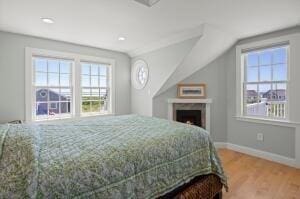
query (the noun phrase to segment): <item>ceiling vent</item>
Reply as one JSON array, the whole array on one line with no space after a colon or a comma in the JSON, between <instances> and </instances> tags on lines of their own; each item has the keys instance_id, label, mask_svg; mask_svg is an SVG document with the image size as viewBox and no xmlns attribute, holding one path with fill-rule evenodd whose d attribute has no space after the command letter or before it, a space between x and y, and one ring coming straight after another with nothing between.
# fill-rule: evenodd
<instances>
[{"instance_id":1,"label":"ceiling vent","mask_svg":"<svg viewBox=\"0 0 300 199\"><path fill-rule=\"evenodd\" d=\"M159 2L161 0L134 0L145 5L149 7L151 7L155 4Z\"/></svg>"}]
</instances>

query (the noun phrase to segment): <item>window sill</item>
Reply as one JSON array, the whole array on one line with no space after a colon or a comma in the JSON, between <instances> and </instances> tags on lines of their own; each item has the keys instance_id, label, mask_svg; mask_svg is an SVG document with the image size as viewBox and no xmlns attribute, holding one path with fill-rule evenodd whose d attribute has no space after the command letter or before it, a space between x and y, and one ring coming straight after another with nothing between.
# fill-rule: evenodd
<instances>
[{"instance_id":1,"label":"window sill","mask_svg":"<svg viewBox=\"0 0 300 199\"><path fill-rule=\"evenodd\" d=\"M74 121L86 118L100 117L103 116L113 116L116 114L110 113L98 113L93 114L84 114L79 117L73 117L57 118L45 120L40 120L28 122L24 122L27 123L28 123L33 124L31 123L41 124L58 123L68 121Z\"/></svg>"},{"instance_id":2,"label":"window sill","mask_svg":"<svg viewBox=\"0 0 300 199\"><path fill-rule=\"evenodd\" d=\"M287 120L277 120L265 118L260 118L244 116L235 116L236 120L246 122L256 123L261 124L266 124L276 126L293 127L297 127L300 123L294 122Z\"/></svg>"},{"instance_id":3,"label":"window sill","mask_svg":"<svg viewBox=\"0 0 300 199\"><path fill-rule=\"evenodd\" d=\"M85 118L91 117L104 116L112 116L115 114L108 112L106 113L86 113L80 114L82 115L78 118L76 119Z\"/></svg>"}]
</instances>

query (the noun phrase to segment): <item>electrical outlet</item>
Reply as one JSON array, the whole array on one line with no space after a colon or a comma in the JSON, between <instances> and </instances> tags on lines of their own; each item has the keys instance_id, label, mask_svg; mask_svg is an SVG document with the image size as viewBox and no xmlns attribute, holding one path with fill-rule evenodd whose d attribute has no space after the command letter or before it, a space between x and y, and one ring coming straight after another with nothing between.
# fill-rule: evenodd
<instances>
[{"instance_id":1,"label":"electrical outlet","mask_svg":"<svg viewBox=\"0 0 300 199\"><path fill-rule=\"evenodd\" d=\"M257 136L257 140L260 141L264 141L264 137L263 133L258 133Z\"/></svg>"}]
</instances>

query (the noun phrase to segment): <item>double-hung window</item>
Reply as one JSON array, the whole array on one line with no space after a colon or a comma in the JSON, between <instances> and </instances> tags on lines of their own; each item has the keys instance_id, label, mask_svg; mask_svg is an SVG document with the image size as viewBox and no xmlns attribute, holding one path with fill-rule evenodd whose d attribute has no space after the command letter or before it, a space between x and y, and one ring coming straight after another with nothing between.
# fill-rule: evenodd
<instances>
[{"instance_id":1,"label":"double-hung window","mask_svg":"<svg viewBox=\"0 0 300 199\"><path fill-rule=\"evenodd\" d=\"M87 116L93 115L114 114L114 93L113 76L114 60L102 58L69 53L65 53L38 49L26 48L26 97L26 121L39 121Z\"/></svg>"},{"instance_id":2,"label":"double-hung window","mask_svg":"<svg viewBox=\"0 0 300 199\"><path fill-rule=\"evenodd\" d=\"M283 120L288 118L288 71L289 65L288 60L289 48L289 44L284 44L280 45L276 45L272 47L261 48L252 50L246 50L242 52L241 56L242 68L242 88L243 92L242 103L242 115L247 116L261 118L266 118L270 119Z\"/></svg>"},{"instance_id":3,"label":"double-hung window","mask_svg":"<svg viewBox=\"0 0 300 199\"><path fill-rule=\"evenodd\" d=\"M83 114L99 113L108 113L109 93L109 68L107 65L99 64L95 63L81 62L81 99L82 103L81 110Z\"/></svg>"},{"instance_id":4,"label":"double-hung window","mask_svg":"<svg viewBox=\"0 0 300 199\"><path fill-rule=\"evenodd\" d=\"M34 97L34 105L33 112L34 120L43 120L59 118L71 117L72 111L73 90L72 79L72 75L73 61L62 59L57 59L48 57L39 57L35 56L32 57L33 77L33 85L34 89L32 94Z\"/></svg>"}]
</instances>

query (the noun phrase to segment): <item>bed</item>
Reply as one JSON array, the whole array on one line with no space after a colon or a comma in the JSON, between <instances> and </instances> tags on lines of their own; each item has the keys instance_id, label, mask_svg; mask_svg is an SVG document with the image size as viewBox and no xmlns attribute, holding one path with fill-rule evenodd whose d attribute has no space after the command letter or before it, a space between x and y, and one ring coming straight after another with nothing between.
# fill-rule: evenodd
<instances>
[{"instance_id":1,"label":"bed","mask_svg":"<svg viewBox=\"0 0 300 199\"><path fill-rule=\"evenodd\" d=\"M198 127L161 119L134 115L126 115L124 116L97 117L66 121L61 121L45 124L13 124L0 125L0 198L144 198L206 198L221 197L222 186L227 188L226 179L219 158L207 132Z\"/></svg>"}]
</instances>

